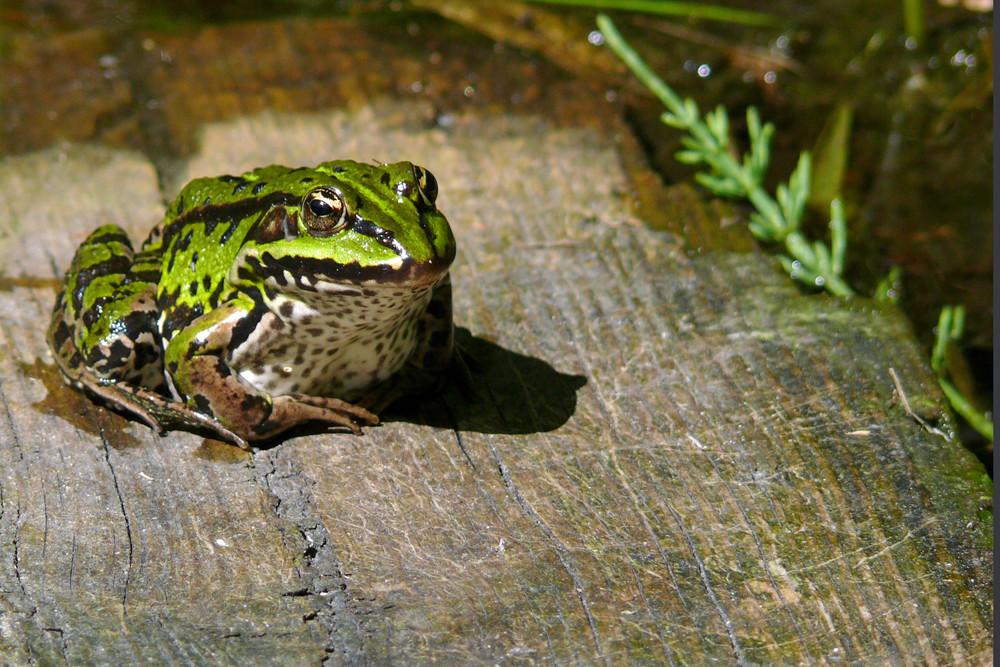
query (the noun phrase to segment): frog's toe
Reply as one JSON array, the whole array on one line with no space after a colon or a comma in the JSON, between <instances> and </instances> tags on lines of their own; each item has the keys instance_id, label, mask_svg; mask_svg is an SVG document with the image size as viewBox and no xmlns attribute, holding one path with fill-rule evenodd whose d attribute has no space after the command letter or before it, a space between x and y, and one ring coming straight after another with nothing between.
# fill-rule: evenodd
<instances>
[{"instance_id":1,"label":"frog's toe","mask_svg":"<svg viewBox=\"0 0 1000 667\"><path fill-rule=\"evenodd\" d=\"M340 399L327 397L321 397L303 394L295 394L291 396L297 401L311 406L349 415L359 421L367 425L376 425L380 422L378 416L361 405L348 402Z\"/></svg>"},{"instance_id":2,"label":"frog's toe","mask_svg":"<svg viewBox=\"0 0 1000 667\"><path fill-rule=\"evenodd\" d=\"M380 422L377 416L364 408L339 399L298 394L274 397L271 414L265 426L268 434L275 433L297 424L312 421L320 421L349 428L357 435L361 434L361 425L376 425Z\"/></svg>"}]
</instances>

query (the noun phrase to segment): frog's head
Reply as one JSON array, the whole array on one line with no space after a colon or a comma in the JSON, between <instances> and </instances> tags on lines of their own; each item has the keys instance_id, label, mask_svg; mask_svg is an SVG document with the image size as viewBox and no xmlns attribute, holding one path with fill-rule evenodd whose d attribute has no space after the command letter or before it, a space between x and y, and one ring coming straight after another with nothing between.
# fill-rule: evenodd
<instances>
[{"instance_id":1,"label":"frog's head","mask_svg":"<svg viewBox=\"0 0 1000 667\"><path fill-rule=\"evenodd\" d=\"M290 170L276 178L268 178L269 184L283 193L249 230L229 277L236 283L260 278L278 288L292 285L311 291L325 291L349 284L383 284L418 288L436 283L447 272L456 252L455 240L445 216L436 208L437 182L431 172L407 162L378 166L349 161L326 162L313 169Z\"/></svg>"}]
</instances>

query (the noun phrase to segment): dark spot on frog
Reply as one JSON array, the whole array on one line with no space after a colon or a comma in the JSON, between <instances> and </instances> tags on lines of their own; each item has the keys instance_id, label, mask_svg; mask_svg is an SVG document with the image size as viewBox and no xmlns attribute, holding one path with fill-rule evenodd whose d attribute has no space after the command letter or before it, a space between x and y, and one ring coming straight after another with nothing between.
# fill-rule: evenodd
<instances>
[{"instance_id":1,"label":"dark spot on frog","mask_svg":"<svg viewBox=\"0 0 1000 667\"><path fill-rule=\"evenodd\" d=\"M151 343L145 343L147 344L137 345L134 351L134 365L138 368L144 368L155 363L158 367L161 362L161 355L159 347L160 343L155 344Z\"/></svg>"},{"instance_id":2,"label":"dark spot on frog","mask_svg":"<svg viewBox=\"0 0 1000 667\"><path fill-rule=\"evenodd\" d=\"M261 409L264 402L264 398L256 394L247 394L241 400L240 405L242 410L247 413L253 412Z\"/></svg>"},{"instance_id":3,"label":"dark spot on frog","mask_svg":"<svg viewBox=\"0 0 1000 667\"><path fill-rule=\"evenodd\" d=\"M335 165L331 168L331 172L336 173L341 173L344 171L344 167L341 165Z\"/></svg>"},{"instance_id":4,"label":"dark spot on frog","mask_svg":"<svg viewBox=\"0 0 1000 667\"><path fill-rule=\"evenodd\" d=\"M251 191L253 195L258 195L267 185L266 181L256 183Z\"/></svg>"},{"instance_id":5,"label":"dark spot on frog","mask_svg":"<svg viewBox=\"0 0 1000 667\"><path fill-rule=\"evenodd\" d=\"M210 290L211 286L211 276L207 274L202 278L202 286L205 291Z\"/></svg>"},{"instance_id":6,"label":"dark spot on frog","mask_svg":"<svg viewBox=\"0 0 1000 667\"><path fill-rule=\"evenodd\" d=\"M201 394L194 394L191 398L198 410L200 412L209 416L214 417L214 416L209 399L205 396Z\"/></svg>"},{"instance_id":7,"label":"dark spot on frog","mask_svg":"<svg viewBox=\"0 0 1000 667\"><path fill-rule=\"evenodd\" d=\"M284 378L290 377L292 372L292 368L279 364L274 364L271 369L273 373L278 375Z\"/></svg>"},{"instance_id":8,"label":"dark spot on frog","mask_svg":"<svg viewBox=\"0 0 1000 667\"><path fill-rule=\"evenodd\" d=\"M176 303L180 293L179 287L173 290L165 290L157 296L157 302L160 306L161 310L165 309L166 305Z\"/></svg>"},{"instance_id":9,"label":"dark spot on frog","mask_svg":"<svg viewBox=\"0 0 1000 667\"><path fill-rule=\"evenodd\" d=\"M284 317L288 318L293 314L294 308L294 304L290 301L283 301L279 308L279 313Z\"/></svg>"},{"instance_id":10,"label":"dark spot on frog","mask_svg":"<svg viewBox=\"0 0 1000 667\"><path fill-rule=\"evenodd\" d=\"M265 276L269 275L277 282L282 285L286 285L287 282L282 271L265 272L262 264L257 257L248 256L244 258L244 265L238 266L238 277L242 280L250 282L257 276Z\"/></svg>"},{"instance_id":11,"label":"dark spot on frog","mask_svg":"<svg viewBox=\"0 0 1000 667\"><path fill-rule=\"evenodd\" d=\"M186 234L179 239L174 247L175 252L181 251L185 251L188 249L193 238L193 230L189 229Z\"/></svg>"},{"instance_id":12,"label":"dark spot on frog","mask_svg":"<svg viewBox=\"0 0 1000 667\"><path fill-rule=\"evenodd\" d=\"M233 350L243 343L257 327L263 314L264 308L256 307L249 312L246 316L242 317L232 330L231 340L228 349ZM260 306L259 299L259 295L250 294L251 298ZM220 281L220 286L225 282Z\"/></svg>"},{"instance_id":13,"label":"dark spot on frog","mask_svg":"<svg viewBox=\"0 0 1000 667\"><path fill-rule=\"evenodd\" d=\"M198 292L198 285L197 281L194 281L189 284L189 288L188 290L191 297L195 297ZM193 271L193 266L192 269Z\"/></svg>"},{"instance_id":14,"label":"dark spot on frog","mask_svg":"<svg viewBox=\"0 0 1000 667\"><path fill-rule=\"evenodd\" d=\"M202 205L203 206L208 206L211 202L211 197L210 195L206 197Z\"/></svg>"},{"instance_id":15,"label":"dark spot on frog","mask_svg":"<svg viewBox=\"0 0 1000 667\"><path fill-rule=\"evenodd\" d=\"M74 309L78 312L82 309L83 299L89 285L89 282L85 280L80 280L72 293L72 301ZM83 316L87 316L85 312Z\"/></svg>"},{"instance_id":16,"label":"dark spot on frog","mask_svg":"<svg viewBox=\"0 0 1000 667\"><path fill-rule=\"evenodd\" d=\"M250 186L250 181L245 181L236 185L233 190L232 194L236 194L240 192Z\"/></svg>"},{"instance_id":17,"label":"dark spot on frog","mask_svg":"<svg viewBox=\"0 0 1000 667\"><path fill-rule=\"evenodd\" d=\"M225 245L237 227L240 221L233 221L226 230L222 234L219 241L220 245Z\"/></svg>"},{"instance_id":18,"label":"dark spot on frog","mask_svg":"<svg viewBox=\"0 0 1000 667\"><path fill-rule=\"evenodd\" d=\"M206 373L205 380L209 382L213 382L220 378L227 378L233 375L233 371L226 361L220 356L214 357L215 364L214 375L212 374Z\"/></svg>"},{"instance_id":19,"label":"dark spot on frog","mask_svg":"<svg viewBox=\"0 0 1000 667\"><path fill-rule=\"evenodd\" d=\"M225 285L225 280L220 280L213 291L209 296L208 301L209 305L213 308L217 307L219 303L221 293Z\"/></svg>"},{"instance_id":20,"label":"dark spot on frog","mask_svg":"<svg viewBox=\"0 0 1000 667\"><path fill-rule=\"evenodd\" d=\"M311 177L302 177L304 178L300 179L300 183L305 184L306 184L311 182L315 180Z\"/></svg>"},{"instance_id":21,"label":"dark spot on frog","mask_svg":"<svg viewBox=\"0 0 1000 667\"><path fill-rule=\"evenodd\" d=\"M108 233L94 234L87 238L85 243L89 246L102 245L112 243L120 243L130 248L132 247L131 241L123 231L119 228L112 228Z\"/></svg>"},{"instance_id":22,"label":"dark spot on frog","mask_svg":"<svg viewBox=\"0 0 1000 667\"><path fill-rule=\"evenodd\" d=\"M188 325L204 313L204 307L199 303L192 306L185 304L177 304L167 315L164 319L161 329L163 333L168 334L178 331Z\"/></svg>"},{"instance_id":23,"label":"dark spot on frog","mask_svg":"<svg viewBox=\"0 0 1000 667\"><path fill-rule=\"evenodd\" d=\"M383 172L382 177L381 175L380 182L385 186L389 186L391 178L389 173L387 172Z\"/></svg>"},{"instance_id":24,"label":"dark spot on frog","mask_svg":"<svg viewBox=\"0 0 1000 667\"><path fill-rule=\"evenodd\" d=\"M94 349L100 356L100 360L108 366L118 366L129 356L132 348L124 342L121 338L118 338L109 346L106 354L102 354L98 345ZM89 365L97 365L93 363Z\"/></svg>"}]
</instances>

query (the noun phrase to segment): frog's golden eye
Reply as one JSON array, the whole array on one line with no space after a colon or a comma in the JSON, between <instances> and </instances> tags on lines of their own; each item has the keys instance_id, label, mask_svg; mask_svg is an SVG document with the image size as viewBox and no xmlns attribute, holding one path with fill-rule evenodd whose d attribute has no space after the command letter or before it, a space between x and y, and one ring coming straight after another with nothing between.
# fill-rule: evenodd
<instances>
[{"instance_id":1,"label":"frog's golden eye","mask_svg":"<svg viewBox=\"0 0 1000 667\"><path fill-rule=\"evenodd\" d=\"M323 187L309 192L303 200L302 215L303 221L307 227L315 233L323 235L328 235L339 231L347 225L347 208L342 195L333 188Z\"/></svg>"},{"instance_id":2,"label":"frog's golden eye","mask_svg":"<svg viewBox=\"0 0 1000 667\"><path fill-rule=\"evenodd\" d=\"M438 184L436 179L432 173L418 166L414 166L413 169L414 176L416 177L418 190L421 196L422 202L429 207L433 207L438 194Z\"/></svg>"}]
</instances>

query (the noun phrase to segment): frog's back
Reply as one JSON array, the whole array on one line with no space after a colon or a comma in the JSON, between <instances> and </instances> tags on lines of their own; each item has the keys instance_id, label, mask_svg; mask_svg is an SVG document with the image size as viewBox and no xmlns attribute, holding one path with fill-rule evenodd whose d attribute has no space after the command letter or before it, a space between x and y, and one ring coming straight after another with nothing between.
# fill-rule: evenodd
<instances>
[{"instance_id":1,"label":"frog's back","mask_svg":"<svg viewBox=\"0 0 1000 667\"><path fill-rule=\"evenodd\" d=\"M149 234L139 258L158 263L159 275L156 300L161 311L160 329L166 339L200 315L213 309L231 296L232 288L225 279L247 235L257 220L275 205L296 203L299 197L278 187L270 177L285 169L280 167L265 167L243 175L199 178L188 183L169 206L163 222Z\"/></svg>"},{"instance_id":2,"label":"frog's back","mask_svg":"<svg viewBox=\"0 0 1000 667\"><path fill-rule=\"evenodd\" d=\"M354 171L359 169L376 174L382 173L378 168L347 160L325 162L314 168L306 167L291 168L279 165L272 165L258 168L240 175L229 175L197 178L187 184L168 208L166 220L176 219L194 208L234 204L252 205L253 201L279 194L300 199L311 189L326 182L349 166Z\"/></svg>"}]
</instances>

